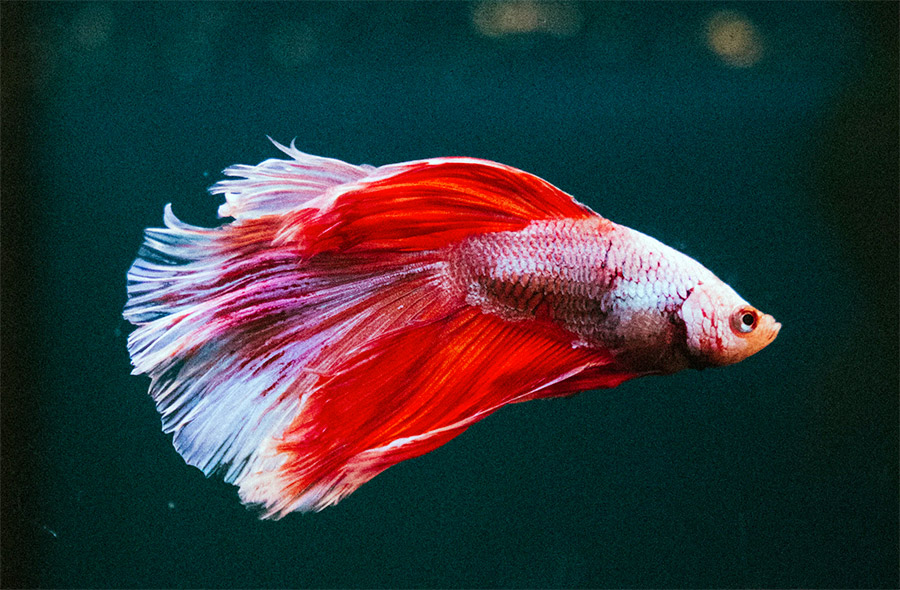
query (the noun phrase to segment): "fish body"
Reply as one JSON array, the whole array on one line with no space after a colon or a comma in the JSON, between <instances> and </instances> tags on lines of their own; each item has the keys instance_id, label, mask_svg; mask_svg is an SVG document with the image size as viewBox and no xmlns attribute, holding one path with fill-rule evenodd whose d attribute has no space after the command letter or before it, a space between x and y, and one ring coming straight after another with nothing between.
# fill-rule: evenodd
<instances>
[{"instance_id":1,"label":"fish body","mask_svg":"<svg viewBox=\"0 0 900 590\"><path fill-rule=\"evenodd\" d=\"M732 364L756 352L773 341L781 325L754 308L701 264L648 236L605 219L542 179L505 165L470 158L441 158L373 168L308 155L275 143L290 159L230 168L211 192L226 195L219 215L235 219L219 228L200 228L181 223L166 206L165 228L149 229L139 256L130 270L125 318L138 326L128 340L135 373L147 373L164 427L187 462L238 485L242 501L263 508L263 516L277 518L291 511L318 510L335 503L394 463L429 452L508 403L573 394L586 389L615 386L637 376Z\"/></svg>"},{"instance_id":2,"label":"fish body","mask_svg":"<svg viewBox=\"0 0 900 590\"><path fill-rule=\"evenodd\" d=\"M475 236L462 243L451 258L453 283L466 291L466 302L512 321L541 316L562 326L573 337L573 345L606 350L631 371L643 373L672 373L691 365L704 366L703 358L692 358L680 323L671 321L690 289L702 280L712 282L712 274L693 260L649 237L601 218L538 221L517 232L504 232Z\"/></svg>"}]
</instances>

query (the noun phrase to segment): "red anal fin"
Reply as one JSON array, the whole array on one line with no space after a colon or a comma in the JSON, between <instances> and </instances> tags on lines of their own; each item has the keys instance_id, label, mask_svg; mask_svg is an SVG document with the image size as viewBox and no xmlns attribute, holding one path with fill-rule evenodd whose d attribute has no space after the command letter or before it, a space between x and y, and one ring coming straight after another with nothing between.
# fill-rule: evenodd
<instances>
[{"instance_id":1,"label":"red anal fin","mask_svg":"<svg viewBox=\"0 0 900 590\"><path fill-rule=\"evenodd\" d=\"M628 380L641 376L641 373L628 372L622 369L614 370L608 365L592 366L580 372L540 390L533 395L525 396L514 401L518 402L557 397L571 396L588 390L614 388Z\"/></svg>"},{"instance_id":2,"label":"red anal fin","mask_svg":"<svg viewBox=\"0 0 900 590\"><path fill-rule=\"evenodd\" d=\"M463 432L467 427L508 403L558 395L564 390L570 393L587 380L578 380L577 375L587 372L591 383L607 382L612 386L633 375L623 371L602 351L571 346L571 338L556 327L536 321L509 322L474 308L462 308L441 321L385 336L344 366L332 368L331 377L313 391L298 418L289 427L275 450L287 458L276 472L251 475L240 485L243 501L264 505L268 516L277 516L293 510L318 510L336 502L385 469L398 462L427 453Z\"/></svg>"}]
</instances>

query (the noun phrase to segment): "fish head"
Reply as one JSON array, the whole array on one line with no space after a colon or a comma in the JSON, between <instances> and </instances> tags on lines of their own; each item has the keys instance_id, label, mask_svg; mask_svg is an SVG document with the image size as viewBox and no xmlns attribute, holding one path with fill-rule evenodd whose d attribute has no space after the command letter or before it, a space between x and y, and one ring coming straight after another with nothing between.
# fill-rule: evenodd
<instances>
[{"instance_id":1,"label":"fish head","mask_svg":"<svg viewBox=\"0 0 900 590\"><path fill-rule=\"evenodd\" d=\"M749 304L728 285L717 279L696 284L679 311L686 329L686 342L693 364L698 367L731 365L759 352L776 338L781 326L771 315L763 313Z\"/></svg>"}]
</instances>

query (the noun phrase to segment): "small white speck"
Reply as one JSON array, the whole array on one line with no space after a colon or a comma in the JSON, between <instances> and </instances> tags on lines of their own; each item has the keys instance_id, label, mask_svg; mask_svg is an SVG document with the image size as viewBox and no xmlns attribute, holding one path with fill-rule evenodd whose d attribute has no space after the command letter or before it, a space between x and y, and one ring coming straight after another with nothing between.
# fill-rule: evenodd
<instances>
[{"instance_id":1,"label":"small white speck","mask_svg":"<svg viewBox=\"0 0 900 590\"><path fill-rule=\"evenodd\" d=\"M173 510L175 509L176 505L174 501L168 501L167 504L168 509Z\"/></svg>"}]
</instances>

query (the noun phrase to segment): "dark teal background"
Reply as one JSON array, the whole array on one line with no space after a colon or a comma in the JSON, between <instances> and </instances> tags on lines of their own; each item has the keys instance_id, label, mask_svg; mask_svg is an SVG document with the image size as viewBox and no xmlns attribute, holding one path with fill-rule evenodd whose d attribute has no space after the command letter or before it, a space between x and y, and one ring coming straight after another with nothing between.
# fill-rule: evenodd
<instances>
[{"instance_id":1,"label":"dark teal background","mask_svg":"<svg viewBox=\"0 0 900 590\"><path fill-rule=\"evenodd\" d=\"M2 24L2 572L2 587L898 587L898 3L621 4L605 3L562 5L577 20L564 36L540 32L488 37L474 27L476 6L464 3L193 4L2 3ZM546 178L611 219L651 235L694 256L785 326L770 348L734 367L633 381L616 389L506 408L431 454L390 468L333 509L264 523L239 504L235 489L184 464L162 432L143 377L132 377L125 345L125 275L147 225L160 225L166 201L188 222L212 224L218 200L204 193L225 166L278 156L265 135L312 153L376 165L434 156L467 155L502 161ZM706 47L704 25L721 9L737 11L757 29L765 53L752 67L731 67Z\"/></svg>"}]
</instances>

